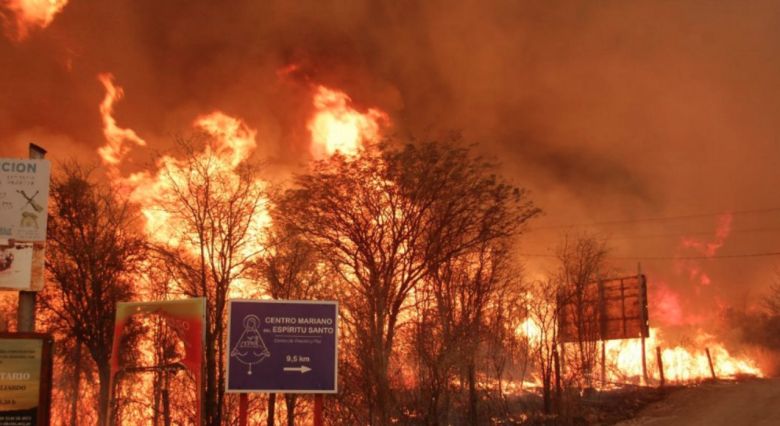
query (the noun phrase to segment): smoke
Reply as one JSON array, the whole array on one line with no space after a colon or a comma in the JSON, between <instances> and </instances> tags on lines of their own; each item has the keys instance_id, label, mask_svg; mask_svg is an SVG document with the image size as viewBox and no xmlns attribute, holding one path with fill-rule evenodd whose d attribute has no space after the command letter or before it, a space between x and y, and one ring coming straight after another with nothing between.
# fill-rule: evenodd
<instances>
[{"instance_id":1,"label":"smoke","mask_svg":"<svg viewBox=\"0 0 780 426\"><path fill-rule=\"evenodd\" d=\"M311 96L318 83L345 91L360 111L375 107L387 112L399 137L440 138L457 131L502 162L504 171L528 189L547 213L538 226L776 207L776 184L780 179L777 112L780 108L779 4L775 2L649 2L447 1L278 1L210 2L134 0L69 2L46 28L30 31L25 40L2 38L0 47L0 156L21 156L32 137L48 149L55 160L75 155L93 162L95 150L105 142L98 107L105 93L95 77L110 72L126 94L113 108L118 126L134 130L150 147L131 147L129 167L140 167L153 150L164 149L176 133L187 132L196 116L219 110L257 130L258 157L268 158L269 167L290 168L310 157L307 121L312 112ZM591 228L613 239L614 255L633 259L618 262L623 271L636 271L636 257L674 254L681 237L691 232L710 232L714 218L688 222L655 222ZM772 260L760 258L750 261L702 261L711 284L704 290L727 302L746 293L759 293L768 285ZM739 233L742 228L777 228L775 215L734 215L732 235L723 244L722 253L760 252L774 249L775 233ZM644 271L677 293L688 296L691 283L676 272L672 261L646 261ZM558 232L539 230L525 240L526 251L540 253L555 245ZM549 264L531 259L529 269L543 270ZM680 301L682 308L699 303L693 296Z\"/></svg>"}]
</instances>

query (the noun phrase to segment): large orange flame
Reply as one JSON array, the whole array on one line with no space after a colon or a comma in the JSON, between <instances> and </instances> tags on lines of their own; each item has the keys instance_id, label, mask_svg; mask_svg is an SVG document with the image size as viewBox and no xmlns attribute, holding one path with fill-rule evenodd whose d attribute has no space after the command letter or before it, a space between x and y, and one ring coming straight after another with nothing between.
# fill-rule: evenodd
<instances>
[{"instance_id":1,"label":"large orange flame","mask_svg":"<svg viewBox=\"0 0 780 426\"><path fill-rule=\"evenodd\" d=\"M312 137L311 154L318 159L332 155L337 151L345 155L355 155L364 142L379 141L381 125L387 120L387 115L378 109L370 108L364 113L359 112L350 105L351 101L350 97L343 92L319 85L312 101L316 112L307 124Z\"/></svg>"},{"instance_id":2,"label":"large orange flame","mask_svg":"<svg viewBox=\"0 0 780 426\"><path fill-rule=\"evenodd\" d=\"M55 16L66 6L69 0L6 0L5 8L13 14L16 25L16 34L14 35L17 40L21 40L25 39L33 28L45 28L53 21Z\"/></svg>"},{"instance_id":3,"label":"large orange flame","mask_svg":"<svg viewBox=\"0 0 780 426\"><path fill-rule=\"evenodd\" d=\"M177 222L180 218L166 209L172 200L177 200L176 192L190 185L204 183L197 180L214 177L214 191L230 191L239 181L239 168L250 156L257 145L256 138L257 132L239 119L217 111L197 117L192 126L206 136L203 148L188 147L187 157L180 158L170 155L161 156L156 162L154 169L123 176L119 172L119 167L130 148L127 142L140 146L147 146L146 141L131 129L119 127L113 117L113 107L123 94L122 89L114 84L112 74L102 74L98 77L107 92L99 107L103 123L103 131L106 142L98 151L104 163L110 167L109 177L117 190L127 193L129 200L138 206L144 219L143 229L151 241L198 254L198 249L182 224ZM124 394L133 394L135 403L130 404L122 424L137 424L142 419L150 419L153 413L151 402L144 399L151 397L154 384L150 374L140 374L124 385ZM247 258L261 251L265 233L270 221L265 199L261 198L249 226L249 243L240 248L241 254ZM257 297L257 286L245 280L236 280L231 287L230 297ZM140 365L152 366L156 363L154 342L146 338L140 342L138 348L141 353ZM143 288L144 284L138 284L139 296L144 299L153 298L156 293L153 289ZM259 180L254 182L262 187L265 183ZM152 283L152 279L139 281ZM209 253L211 257L219 253Z\"/></svg>"},{"instance_id":4,"label":"large orange flame","mask_svg":"<svg viewBox=\"0 0 780 426\"><path fill-rule=\"evenodd\" d=\"M179 239L177 227L173 224L171 215L160 206L160 202L167 197L175 190L174 185L184 185L191 177L185 175L186 169L185 160L180 160L170 156L162 156L157 163L158 169L154 174L146 171L131 175L125 182L132 189L130 200L141 206L141 211L145 219L145 228L150 238L157 242L177 246L185 243ZM230 175L242 161L246 160L256 146L256 132L240 120L218 111L198 117L193 125L210 136L210 142L199 155L208 158L209 173L217 171ZM262 210L254 224L257 233L271 222L263 205ZM234 174L231 178L238 179ZM222 184L230 185L229 181Z\"/></svg>"},{"instance_id":5,"label":"large orange flame","mask_svg":"<svg viewBox=\"0 0 780 426\"><path fill-rule=\"evenodd\" d=\"M127 128L122 128L118 126L113 116L113 110L114 104L120 100L124 94L123 89L113 83L113 75L109 73L99 74L98 78L106 90L105 96L99 107L101 117L103 124L103 132L106 142L106 144L98 149L98 153L105 164L112 167L117 166L129 149L124 142L130 142L140 146L145 146L146 142L131 129Z\"/></svg>"}]
</instances>

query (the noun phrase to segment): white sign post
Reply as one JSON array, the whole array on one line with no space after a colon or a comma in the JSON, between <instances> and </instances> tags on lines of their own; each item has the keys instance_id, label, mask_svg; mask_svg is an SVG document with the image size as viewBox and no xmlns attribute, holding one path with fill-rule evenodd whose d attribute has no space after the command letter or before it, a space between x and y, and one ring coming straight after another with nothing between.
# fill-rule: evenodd
<instances>
[{"instance_id":1,"label":"white sign post","mask_svg":"<svg viewBox=\"0 0 780 426\"><path fill-rule=\"evenodd\" d=\"M35 331L35 291L43 289L44 252L47 224L49 188L51 165L49 161L43 159L46 152L43 148L31 143L29 147L29 159L0 158L0 289L19 290L19 303L17 315L17 330L23 332Z\"/></svg>"}]
</instances>

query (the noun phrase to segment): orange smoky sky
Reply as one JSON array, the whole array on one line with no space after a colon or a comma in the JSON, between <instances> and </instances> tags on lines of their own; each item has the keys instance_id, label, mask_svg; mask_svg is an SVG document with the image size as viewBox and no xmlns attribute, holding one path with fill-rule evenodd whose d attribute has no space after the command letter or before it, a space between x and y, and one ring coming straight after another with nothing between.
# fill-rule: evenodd
<instances>
[{"instance_id":1,"label":"orange smoky sky","mask_svg":"<svg viewBox=\"0 0 780 426\"><path fill-rule=\"evenodd\" d=\"M750 303L770 285L778 257L679 260L674 257L707 257L710 252L698 248L716 245L713 256L780 251L780 119L780 3L775 1L571 2L527 1L257 1L223 2L136 0L70 0L45 27L29 27L24 38L16 37L13 10L3 9L4 36L0 43L0 156L23 156L30 140L45 146L54 160L77 159L98 164L97 149L106 143L99 109L106 92L97 76L110 72L125 96L112 106L117 127L134 131L147 145L128 144L127 168L142 169L156 151L167 149L175 135L190 133L196 117L218 110L238 119L257 132L257 158L264 158L270 169L287 170L311 158L307 124L312 112L312 94L318 84L348 93L356 108L384 110L393 126L386 132L398 138L441 139L456 133L502 163L502 172L529 190L546 215L533 223L519 250L534 255L550 255L563 232L592 231L609 239L616 269L633 274L640 260L659 308L651 307L651 320L698 321L724 306ZM532 276L551 268L550 258L526 255L527 273ZM723 213L731 213L728 232L723 231ZM589 224L583 228L560 227L572 224ZM692 215L696 217L636 221Z\"/></svg>"}]
</instances>

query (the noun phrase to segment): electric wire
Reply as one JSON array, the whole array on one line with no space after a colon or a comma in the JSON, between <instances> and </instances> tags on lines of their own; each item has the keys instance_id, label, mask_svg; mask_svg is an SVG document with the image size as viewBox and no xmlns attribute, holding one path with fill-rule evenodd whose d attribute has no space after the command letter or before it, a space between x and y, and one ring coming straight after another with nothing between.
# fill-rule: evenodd
<instances>
[{"instance_id":1,"label":"electric wire","mask_svg":"<svg viewBox=\"0 0 780 426\"><path fill-rule=\"evenodd\" d=\"M706 256L610 256L609 259L620 260L707 260L730 259L780 256L780 251L768 252L748 253ZM551 254L527 253L522 253L522 252L517 255L528 257L557 258L557 255Z\"/></svg>"},{"instance_id":2,"label":"electric wire","mask_svg":"<svg viewBox=\"0 0 780 426\"><path fill-rule=\"evenodd\" d=\"M693 219L720 216L727 214L734 215L741 215L780 212L780 207L772 207L774 208L753 209L691 214L670 216L646 217L647 218L615 220L574 224L560 225L550 225L530 228L528 232L544 230L550 230L576 228L582 228L602 226L627 225L636 223L657 222L680 220Z\"/></svg>"}]
</instances>

